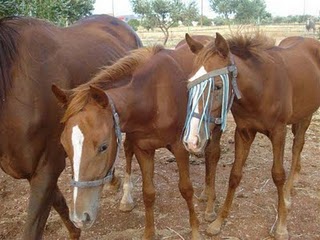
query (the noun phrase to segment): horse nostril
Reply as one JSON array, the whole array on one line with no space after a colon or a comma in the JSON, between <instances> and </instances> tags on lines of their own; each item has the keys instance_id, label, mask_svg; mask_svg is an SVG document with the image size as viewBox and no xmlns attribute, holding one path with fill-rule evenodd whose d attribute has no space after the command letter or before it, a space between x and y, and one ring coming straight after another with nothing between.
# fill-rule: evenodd
<instances>
[{"instance_id":1,"label":"horse nostril","mask_svg":"<svg viewBox=\"0 0 320 240\"><path fill-rule=\"evenodd\" d=\"M85 212L84 215L84 219L82 220L86 223L91 221L90 215L89 214Z\"/></svg>"}]
</instances>

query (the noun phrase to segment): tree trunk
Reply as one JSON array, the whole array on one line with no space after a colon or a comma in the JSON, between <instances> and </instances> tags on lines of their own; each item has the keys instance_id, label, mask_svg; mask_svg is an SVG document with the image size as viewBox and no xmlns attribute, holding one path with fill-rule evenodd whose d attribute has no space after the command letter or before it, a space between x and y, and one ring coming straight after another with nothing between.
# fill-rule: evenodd
<instances>
[{"instance_id":1,"label":"tree trunk","mask_svg":"<svg viewBox=\"0 0 320 240\"><path fill-rule=\"evenodd\" d=\"M160 28L163 33L164 33L165 37L163 45L165 46L168 40L169 36L169 28L161 27Z\"/></svg>"}]
</instances>

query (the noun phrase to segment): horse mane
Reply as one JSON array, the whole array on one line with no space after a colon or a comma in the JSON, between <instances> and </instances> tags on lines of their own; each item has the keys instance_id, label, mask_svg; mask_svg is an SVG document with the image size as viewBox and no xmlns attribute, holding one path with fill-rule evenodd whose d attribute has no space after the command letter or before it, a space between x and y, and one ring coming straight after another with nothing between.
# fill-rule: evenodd
<instances>
[{"instance_id":1,"label":"horse mane","mask_svg":"<svg viewBox=\"0 0 320 240\"><path fill-rule=\"evenodd\" d=\"M11 86L12 81L10 71L11 69L17 54L17 44L19 37L19 33L15 28L18 18L14 17L8 17L0 19L0 77L0 102L4 102L6 99L6 94L8 90Z\"/></svg>"},{"instance_id":2,"label":"horse mane","mask_svg":"<svg viewBox=\"0 0 320 240\"><path fill-rule=\"evenodd\" d=\"M48 22L32 18L12 16L13 17L5 17L0 19L0 80L0 105L6 100L6 96L8 91L12 86L12 81L11 70L17 57L18 53L18 46L21 36L19 32L21 27L33 26L33 25L41 23L46 24L50 24Z\"/></svg>"},{"instance_id":3,"label":"horse mane","mask_svg":"<svg viewBox=\"0 0 320 240\"><path fill-rule=\"evenodd\" d=\"M231 36L231 37L226 39L228 43L231 53L245 60L252 57L261 62L266 61L272 60L272 58L266 50L270 49L275 46L275 40L271 38L260 32L255 32L253 33L248 33L244 34L238 33ZM197 57L197 62L202 63L214 55L216 52L215 42L211 41L206 45L204 46L204 50L200 51Z\"/></svg>"},{"instance_id":4,"label":"horse mane","mask_svg":"<svg viewBox=\"0 0 320 240\"><path fill-rule=\"evenodd\" d=\"M271 60L272 58L266 50L270 49L275 46L275 40L260 32L253 32L255 33L251 33L243 34L237 33L227 40L230 48L230 51L235 55L243 59L247 59L251 57L255 58L261 62Z\"/></svg>"},{"instance_id":5,"label":"horse mane","mask_svg":"<svg viewBox=\"0 0 320 240\"><path fill-rule=\"evenodd\" d=\"M130 54L122 58L117 61L112 65L103 67L91 80L73 89L72 88L71 100L70 100L64 115L61 121L63 123L67 121L71 116L81 111L84 107L90 100L90 85L104 89L107 83L118 80L131 75L137 68L147 62L149 58L161 51L165 48L160 45L154 45L156 46L136 49L130 52Z\"/></svg>"}]
</instances>

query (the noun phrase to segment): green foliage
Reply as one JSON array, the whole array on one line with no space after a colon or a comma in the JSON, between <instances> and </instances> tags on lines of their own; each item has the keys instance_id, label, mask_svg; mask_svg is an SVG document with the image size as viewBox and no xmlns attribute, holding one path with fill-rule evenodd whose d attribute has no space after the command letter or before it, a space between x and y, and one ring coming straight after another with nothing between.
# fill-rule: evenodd
<instances>
[{"instance_id":1,"label":"green foliage","mask_svg":"<svg viewBox=\"0 0 320 240\"><path fill-rule=\"evenodd\" d=\"M214 21L211 19L210 19L206 16L202 16L202 25L205 26L212 26L212 25ZM200 18L199 16L198 25L200 25L201 19L200 21L201 16Z\"/></svg>"},{"instance_id":2,"label":"green foliage","mask_svg":"<svg viewBox=\"0 0 320 240\"><path fill-rule=\"evenodd\" d=\"M250 23L257 23L257 24L270 22L271 14L266 11L266 5L264 0L240 0L242 1L234 0L209 0L210 6L214 12L218 13L219 15L224 17L226 21L224 22L230 24L230 20L231 16L234 16L234 22L245 24ZM222 24L221 19L217 19L217 24Z\"/></svg>"},{"instance_id":3,"label":"green foliage","mask_svg":"<svg viewBox=\"0 0 320 240\"><path fill-rule=\"evenodd\" d=\"M136 31L137 31L139 26L140 26L140 24L139 20L135 19L131 19L128 21L128 25L129 25Z\"/></svg>"},{"instance_id":4,"label":"green foliage","mask_svg":"<svg viewBox=\"0 0 320 240\"><path fill-rule=\"evenodd\" d=\"M65 26L83 17L91 14L95 0L1 0L0 9L0 17L15 15L30 16L39 18L46 19L59 25Z\"/></svg>"},{"instance_id":5,"label":"green foliage","mask_svg":"<svg viewBox=\"0 0 320 240\"><path fill-rule=\"evenodd\" d=\"M266 5L264 1L265 0L241 0L237 5L235 17L236 22L248 24L249 23L260 23L258 22L262 20L261 19L266 13Z\"/></svg>"},{"instance_id":6,"label":"green foliage","mask_svg":"<svg viewBox=\"0 0 320 240\"><path fill-rule=\"evenodd\" d=\"M236 6L237 6L239 1L235 0L209 0L209 3L212 10L218 14L222 15L225 19L229 19L230 17L230 15L235 14L236 10Z\"/></svg>"},{"instance_id":7,"label":"green foliage","mask_svg":"<svg viewBox=\"0 0 320 240\"><path fill-rule=\"evenodd\" d=\"M184 11L182 11L181 16L183 20L182 21L183 25L187 26L191 26L193 21L198 21L199 19L199 15L197 5L195 2L188 3L185 7Z\"/></svg>"},{"instance_id":8,"label":"green foliage","mask_svg":"<svg viewBox=\"0 0 320 240\"><path fill-rule=\"evenodd\" d=\"M169 29L175 25L177 25L179 21L187 21L188 24L193 20L197 18L197 14L198 14L195 3L190 3L189 5L185 5L181 0L131 0L131 3L134 13L138 14L142 17L141 25L145 28L149 30L154 28L158 26L165 35L164 44L165 45L168 39L169 35Z\"/></svg>"},{"instance_id":9,"label":"green foliage","mask_svg":"<svg viewBox=\"0 0 320 240\"><path fill-rule=\"evenodd\" d=\"M223 25L227 25L228 24L226 19L223 17L219 16L213 19L213 21L214 25L219 26Z\"/></svg>"}]
</instances>

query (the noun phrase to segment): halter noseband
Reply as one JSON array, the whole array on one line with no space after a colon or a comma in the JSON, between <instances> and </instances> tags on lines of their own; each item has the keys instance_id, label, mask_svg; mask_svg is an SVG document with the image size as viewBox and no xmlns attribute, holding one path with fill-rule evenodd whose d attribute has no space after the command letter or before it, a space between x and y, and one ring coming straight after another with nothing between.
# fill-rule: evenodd
<instances>
[{"instance_id":1,"label":"halter noseband","mask_svg":"<svg viewBox=\"0 0 320 240\"><path fill-rule=\"evenodd\" d=\"M86 188L97 187L111 182L113 178L114 172L115 160L113 164L112 166L103 179L88 181L76 181L72 179L71 182L71 186L81 188ZM117 139L117 149L116 158L114 159L117 159L119 154L121 142L122 142L122 137L121 133L120 122L118 114L116 111L115 106L112 100L109 96L106 97L108 97L112 112L115 126L115 131Z\"/></svg>"}]
</instances>

